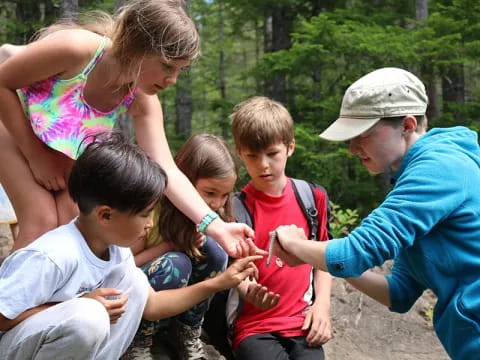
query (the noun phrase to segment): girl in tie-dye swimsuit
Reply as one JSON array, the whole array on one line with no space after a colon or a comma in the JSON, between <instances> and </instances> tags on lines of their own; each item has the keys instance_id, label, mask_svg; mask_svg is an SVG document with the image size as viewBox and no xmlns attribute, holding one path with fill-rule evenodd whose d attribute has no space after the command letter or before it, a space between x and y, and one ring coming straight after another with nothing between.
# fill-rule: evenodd
<instances>
[{"instance_id":1,"label":"girl in tie-dye swimsuit","mask_svg":"<svg viewBox=\"0 0 480 360\"><path fill-rule=\"evenodd\" d=\"M14 245L14 250L26 245L45 232L71 220L79 211L65 190L71 166L95 134L112 131L119 114L128 113L132 116L138 143L157 161L167 165L171 162L163 132L161 108L156 93L175 83L178 75L199 53L199 36L194 24L178 1L137 0L132 2L114 19L106 14L93 16L82 24L60 23L40 31L36 40L26 46L14 48L16 53L0 65L0 181L11 201L18 219L19 233ZM158 16L161 12L169 16Z\"/></svg>"},{"instance_id":2,"label":"girl in tie-dye swimsuit","mask_svg":"<svg viewBox=\"0 0 480 360\"><path fill-rule=\"evenodd\" d=\"M0 64L0 181L12 203L19 223L19 233L14 245L14 250L27 245L43 233L69 221L78 214L78 210L66 191L66 184L72 164L88 142L88 135L111 130L118 115L128 113L132 117L137 143L164 168L170 180L165 196L206 233L214 238L232 257L240 257L257 250L249 239L254 232L245 225L224 222L215 216L174 162L165 135L162 112L157 93L175 83L179 74L199 53L199 35L181 0L133 0L124 7L115 19L105 14L92 16L92 21L79 24L58 23L40 32L37 40L25 46L13 47L15 54ZM5 48L0 47L0 57Z\"/></svg>"},{"instance_id":3,"label":"girl in tie-dye swimsuit","mask_svg":"<svg viewBox=\"0 0 480 360\"><path fill-rule=\"evenodd\" d=\"M91 135L111 131L118 115L127 112L135 97L135 90L128 91L117 106L106 112L101 111L89 105L85 100L83 94L88 76L105 53L109 39L104 37L90 62L82 72L69 79L61 79L55 76L38 82L31 86L16 90L20 98L26 116L30 121L32 130L41 141L56 150L75 160L88 143L93 139Z\"/></svg>"}]
</instances>

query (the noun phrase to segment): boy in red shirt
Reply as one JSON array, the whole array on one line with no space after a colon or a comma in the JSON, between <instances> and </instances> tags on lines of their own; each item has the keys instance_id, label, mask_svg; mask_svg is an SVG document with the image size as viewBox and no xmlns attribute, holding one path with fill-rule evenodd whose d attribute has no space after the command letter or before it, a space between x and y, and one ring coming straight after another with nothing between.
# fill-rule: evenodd
<instances>
[{"instance_id":1,"label":"boy in red shirt","mask_svg":"<svg viewBox=\"0 0 480 360\"><path fill-rule=\"evenodd\" d=\"M266 266L266 258L254 262L259 270L259 277L256 282L246 280L237 288L243 302L233 323L233 344L237 360L292 359L325 359L322 345L332 338L330 315L331 277L325 273L314 269L309 264L291 268L278 257L272 256L270 265ZM254 230L256 246L264 250L268 249L269 233L280 225L293 224L303 228L308 236L309 230L306 218L297 200L292 187L292 181L285 173L287 159L292 155L295 147L293 119L283 105L266 97L254 97L238 105L232 116L232 132L237 153L245 166L251 180L242 190L245 196L244 203L251 215ZM320 187L315 187L314 192L318 224L317 240L322 241L328 240L327 226L328 216L328 198L326 192ZM311 298L315 292L315 301Z\"/></svg>"}]
</instances>

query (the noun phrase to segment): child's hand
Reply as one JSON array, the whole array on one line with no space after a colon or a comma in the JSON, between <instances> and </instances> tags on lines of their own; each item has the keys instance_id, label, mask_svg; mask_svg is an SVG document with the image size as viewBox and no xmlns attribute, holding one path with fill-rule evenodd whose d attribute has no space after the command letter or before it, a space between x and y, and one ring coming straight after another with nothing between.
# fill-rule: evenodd
<instances>
[{"instance_id":1,"label":"child's hand","mask_svg":"<svg viewBox=\"0 0 480 360\"><path fill-rule=\"evenodd\" d=\"M31 154L27 159L28 159L29 166L36 181L38 183L50 191L59 191L67 188L67 180L74 162L73 160L67 157L67 156L44 145L42 150Z\"/></svg>"},{"instance_id":2,"label":"child's hand","mask_svg":"<svg viewBox=\"0 0 480 360\"><path fill-rule=\"evenodd\" d=\"M110 323L115 324L121 316L122 316L126 309L126 304L128 299L128 295L117 298L121 295L121 291L113 288L99 288L82 296L85 297L94 299L100 302L106 309L110 319ZM110 297L117 297L114 299L107 299Z\"/></svg>"},{"instance_id":3,"label":"child's hand","mask_svg":"<svg viewBox=\"0 0 480 360\"><path fill-rule=\"evenodd\" d=\"M252 229L245 224L237 223L226 223L216 218L207 229L208 235L212 236L222 247L226 251L228 255L234 258L239 258L254 254L263 255L267 255L266 251L260 249L256 247L252 240L254 237L254 233Z\"/></svg>"},{"instance_id":4,"label":"child's hand","mask_svg":"<svg viewBox=\"0 0 480 360\"><path fill-rule=\"evenodd\" d=\"M278 303L280 299L280 295L267 290L267 287L263 286L260 284L253 282L249 282L245 293L243 296L248 302L260 309L264 310L269 309L275 307Z\"/></svg>"},{"instance_id":5,"label":"child's hand","mask_svg":"<svg viewBox=\"0 0 480 360\"><path fill-rule=\"evenodd\" d=\"M242 281L248 277L253 277L258 271L256 267L253 262L262 258L262 256L257 255L253 255L240 259L236 260L222 273L215 278L218 282L220 290L232 288L237 287Z\"/></svg>"},{"instance_id":6,"label":"child's hand","mask_svg":"<svg viewBox=\"0 0 480 360\"><path fill-rule=\"evenodd\" d=\"M302 329L308 332L306 338L308 346L312 347L316 347L324 344L329 341L333 337L332 333L331 322L328 310L323 306L317 306L316 307L314 303L308 310Z\"/></svg>"}]
</instances>

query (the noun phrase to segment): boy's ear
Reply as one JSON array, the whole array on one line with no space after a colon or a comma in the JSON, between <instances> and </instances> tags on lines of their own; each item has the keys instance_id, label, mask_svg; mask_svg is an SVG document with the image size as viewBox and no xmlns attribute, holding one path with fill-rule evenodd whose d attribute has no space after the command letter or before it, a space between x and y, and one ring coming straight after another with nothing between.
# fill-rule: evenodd
<instances>
[{"instance_id":1,"label":"boy's ear","mask_svg":"<svg viewBox=\"0 0 480 360\"><path fill-rule=\"evenodd\" d=\"M288 146L287 149L287 156L290 157L293 153L295 149L295 140L294 138Z\"/></svg>"},{"instance_id":2,"label":"boy's ear","mask_svg":"<svg viewBox=\"0 0 480 360\"><path fill-rule=\"evenodd\" d=\"M236 146L235 145L235 150L238 157L242 156L241 155L241 148Z\"/></svg>"},{"instance_id":3,"label":"boy's ear","mask_svg":"<svg viewBox=\"0 0 480 360\"><path fill-rule=\"evenodd\" d=\"M404 117L403 124L403 132L406 133L410 133L415 132L415 131L417 127L417 121L415 117L410 115L408 115Z\"/></svg>"},{"instance_id":4,"label":"boy's ear","mask_svg":"<svg viewBox=\"0 0 480 360\"><path fill-rule=\"evenodd\" d=\"M102 206L98 206L95 210L96 216L98 222L103 225L107 225L111 219L112 217L112 210L113 210L110 206L104 205L100 205Z\"/></svg>"}]
</instances>

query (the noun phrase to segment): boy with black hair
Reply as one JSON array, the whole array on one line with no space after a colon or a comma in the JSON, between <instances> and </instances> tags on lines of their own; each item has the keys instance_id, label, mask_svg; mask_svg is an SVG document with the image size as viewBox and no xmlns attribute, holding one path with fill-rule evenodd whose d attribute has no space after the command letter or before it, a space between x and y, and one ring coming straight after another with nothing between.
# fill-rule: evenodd
<instances>
[{"instance_id":1,"label":"boy with black hair","mask_svg":"<svg viewBox=\"0 0 480 360\"><path fill-rule=\"evenodd\" d=\"M278 257L274 257L269 265L262 259L255 262L260 272L257 282L246 280L237 288L243 302L233 322L233 346L238 360L273 359L324 359L322 345L332 338L330 315L331 277L327 274L313 270L311 266L292 268L287 265ZM250 181L242 190L243 201L251 216L254 230L256 246L264 250L268 249L269 233L280 225L295 224L302 228L309 234L308 220L295 196L292 181L285 173L286 162L293 153L295 147L293 119L283 105L265 97L253 97L237 106L232 116L232 131L236 150L250 177ZM322 187L315 187L314 192L318 223L317 240L322 241L328 240L327 226L328 216L328 197ZM312 304L313 287L317 296Z\"/></svg>"},{"instance_id":2,"label":"boy with black hair","mask_svg":"<svg viewBox=\"0 0 480 360\"><path fill-rule=\"evenodd\" d=\"M5 331L0 338L1 359L118 359L127 348L137 330L141 317L151 320L156 320L181 313L217 291L236 286L246 277L254 274L250 262L262 257L254 256L238 260L219 276L185 288L154 292L142 271L136 267L129 246L146 235L152 224L152 211L166 187L166 176L163 170L138 147L125 141L120 134L112 134L108 139L90 144L73 166L68 185L70 194L80 208L80 215L71 222L46 233L28 246L16 251L7 258L0 269L0 330Z\"/></svg>"}]
</instances>

